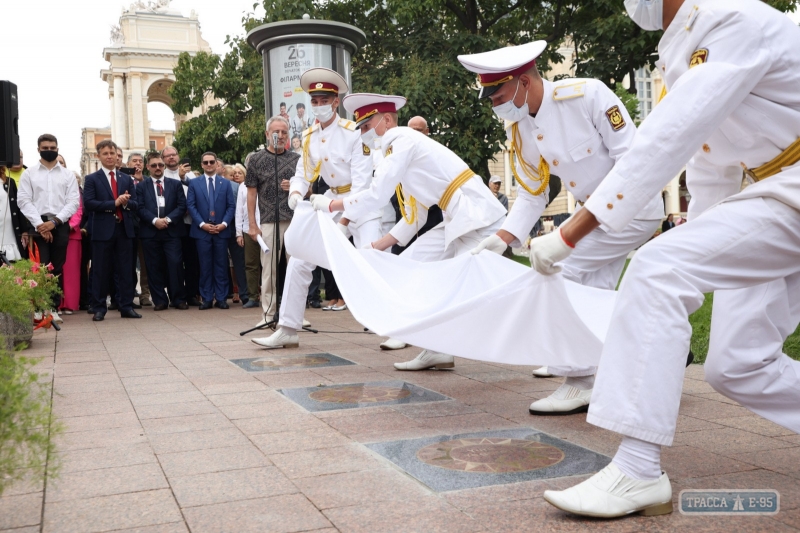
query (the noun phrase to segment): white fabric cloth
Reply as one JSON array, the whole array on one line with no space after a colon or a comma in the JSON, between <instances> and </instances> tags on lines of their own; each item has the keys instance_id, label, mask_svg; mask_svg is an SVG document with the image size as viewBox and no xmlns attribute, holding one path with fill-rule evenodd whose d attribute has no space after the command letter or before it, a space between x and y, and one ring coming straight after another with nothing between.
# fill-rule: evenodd
<instances>
[{"instance_id":1,"label":"white fabric cloth","mask_svg":"<svg viewBox=\"0 0 800 533\"><path fill-rule=\"evenodd\" d=\"M10 261L15 261L21 259L22 257L18 248L11 215L11 209L8 194L2 186L0 186L0 250L6 254L6 259Z\"/></svg>"},{"instance_id":2,"label":"white fabric cloth","mask_svg":"<svg viewBox=\"0 0 800 533\"><path fill-rule=\"evenodd\" d=\"M582 286L566 281L560 276L544 277L517 263L491 253L475 255L464 253L448 260L421 263L404 257L351 247L326 214L313 212L310 205L301 204L295 212L292 224L286 234L287 251L295 258L332 269L342 294L355 318L374 332L433 350L471 359L512 364L565 364L579 366L595 366L614 303L615 293ZM481 239L476 235L472 243L463 243L466 252ZM424 241L430 232L416 242Z\"/></svg>"},{"instance_id":3,"label":"white fabric cloth","mask_svg":"<svg viewBox=\"0 0 800 533\"><path fill-rule=\"evenodd\" d=\"M552 173L560 177L564 188L573 194L576 200L583 202L592 194L620 158L625 154L632 143L637 130L623 103L603 82L591 79L566 79L555 82L543 80L543 97L541 105L535 117L529 116L517 123L523 159L536 169L542 156L546 160ZM520 247L546 207L548 191L534 197L522 187L518 187L518 196L502 228L518 239L510 244L514 247ZM664 207L659 190L650 196L650 200L633 218L640 220L664 219ZM519 160L515 160L516 172L532 190L537 189L540 184L526 179ZM582 87L576 97L563 99L558 90L573 87ZM624 125L613 125L609 114L614 114L615 107ZM506 123L507 137L511 139L511 123Z\"/></svg>"},{"instance_id":4,"label":"white fabric cloth","mask_svg":"<svg viewBox=\"0 0 800 533\"><path fill-rule=\"evenodd\" d=\"M55 216L65 225L80 206L80 200L78 184L74 174L70 171L58 164L49 170L43 166L41 162L37 162L22 173L19 184L17 198L18 205L20 210L35 228L42 224L42 215Z\"/></svg>"},{"instance_id":5,"label":"white fabric cloth","mask_svg":"<svg viewBox=\"0 0 800 533\"><path fill-rule=\"evenodd\" d=\"M236 201L235 219L236 237L241 236L249 232L249 218L247 210L247 194L248 188L242 184L241 184L238 189ZM255 211L255 221L261 221L258 203L256 200Z\"/></svg>"},{"instance_id":6,"label":"white fabric cloth","mask_svg":"<svg viewBox=\"0 0 800 533\"><path fill-rule=\"evenodd\" d=\"M794 331L800 317L800 212L772 198L751 198L719 204L694 220L668 231L640 249L632 260L619 291L596 380L587 420L595 425L656 444L671 445L676 426L687 353L692 331L687 317L702 305L705 293L716 291L711 340L706 365L710 384L771 421L800 433L800 363L782 354L783 340ZM800 165L788 172L800 180Z\"/></svg>"}]
</instances>

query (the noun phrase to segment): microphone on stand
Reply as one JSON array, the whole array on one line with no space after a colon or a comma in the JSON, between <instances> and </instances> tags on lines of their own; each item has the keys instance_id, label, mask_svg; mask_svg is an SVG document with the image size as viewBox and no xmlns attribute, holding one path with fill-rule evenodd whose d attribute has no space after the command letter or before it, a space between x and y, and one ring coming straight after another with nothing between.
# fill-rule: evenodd
<instances>
[{"instance_id":1,"label":"microphone on stand","mask_svg":"<svg viewBox=\"0 0 800 533\"><path fill-rule=\"evenodd\" d=\"M277 133L273 133L272 136L273 150L274 148L277 152L278 139L278 135Z\"/></svg>"}]
</instances>

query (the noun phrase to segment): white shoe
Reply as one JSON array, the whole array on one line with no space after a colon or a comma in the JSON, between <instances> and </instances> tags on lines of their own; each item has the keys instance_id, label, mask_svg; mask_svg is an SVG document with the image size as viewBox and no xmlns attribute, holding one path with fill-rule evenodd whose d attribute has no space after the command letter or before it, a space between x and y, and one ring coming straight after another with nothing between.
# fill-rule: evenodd
<instances>
[{"instance_id":1,"label":"white shoe","mask_svg":"<svg viewBox=\"0 0 800 533\"><path fill-rule=\"evenodd\" d=\"M302 327L310 327L311 325L311 323L307 320L304 318L302 323Z\"/></svg>"},{"instance_id":2,"label":"white shoe","mask_svg":"<svg viewBox=\"0 0 800 533\"><path fill-rule=\"evenodd\" d=\"M408 345L404 342L394 338L389 338L380 344L380 348L384 350L396 350L405 348Z\"/></svg>"},{"instance_id":3,"label":"white shoe","mask_svg":"<svg viewBox=\"0 0 800 533\"><path fill-rule=\"evenodd\" d=\"M454 360L453 356L448 355L428 350L423 350L416 358L408 362L394 363L394 367L398 370L423 370L431 368L441 369L454 368Z\"/></svg>"},{"instance_id":4,"label":"white shoe","mask_svg":"<svg viewBox=\"0 0 800 533\"><path fill-rule=\"evenodd\" d=\"M549 373L548 368L547 366L543 366L539 368L532 371L532 373L533 377L542 378L546 378L553 377L553 374Z\"/></svg>"},{"instance_id":5,"label":"white shoe","mask_svg":"<svg viewBox=\"0 0 800 533\"><path fill-rule=\"evenodd\" d=\"M637 480L624 475L615 464L612 463L584 482L563 491L546 490L543 496L545 500L559 509L579 515L608 518L619 517L639 512L646 517L671 513L673 509L671 484L665 472L656 480Z\"/></svg>"},{"instance_id":6,"label":"white shoe","mask_svg":"<svg viewBox=\"0 0 800 533\"><path fill-rule=\"evenodd\" d=\"M535 401L530 405L529 410L530 414L543 416L550 415L568 415L588 411L588 407L590 402L592 389L582 390L566 384L563 384L549 396L540 400Z\"/></svg>"},{"instance_id":7,"label":"white shoe","mask_svg":"<svg viewBox=\"0 0 800 533\"><path fill-rule=\"evenodd\" d=\"M343 311L348 309L346 302L344 305L340 306L335 306L331 307L331 310L334 311Z\"/></svg>"},{"instance_id":8,"label":"white shoe","mask_svg":"<svg viewBox=\"0 0 800 533\"><path fill-rule=\"evenodd\" d=\"M50 313L52 317L52 322L59 323L63 323L63 320L55 310L51 310Z\"/></svg>"},{"instance_id":9,"label":"white shoe","mask_svg":"<svg viewBox=\"0 0 800 533\"><path fill-rule=\"evenodd\" d=\"M326 306L322 307L322 310L325 311L329 311L334 309L336 307L333 305L328 305L330 306Z\"/></svg>"},{"instance_id":10,"label":"white shoe","mask_svg":"<svg viewBox=\"0 0 800 533\"><path fill-rule=\"evenodd\" d=\"M253 343L266 348L290 348L299 346L299 336L295 334L289 334L285 333L283 328L280 328L269 337L261 338L256 338L250 339Z\"/></svg>"}]
</instances>

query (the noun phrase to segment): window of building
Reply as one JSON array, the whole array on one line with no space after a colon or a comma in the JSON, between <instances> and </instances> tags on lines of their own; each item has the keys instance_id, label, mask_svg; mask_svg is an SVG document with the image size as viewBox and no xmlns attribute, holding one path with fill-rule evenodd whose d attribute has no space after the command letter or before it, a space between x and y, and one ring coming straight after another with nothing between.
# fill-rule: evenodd
<instances>
[{"instance_id":1,"label":"window of building","mask_svg":"<svg viewBox=\"0 0 800 533\"><path fill-rule=\"evenodd\" d=\"M639 101L639 111L640 113L639 120L644 120L652 110L654 103L652 74L650 68L646 66L636 70L635 77L637 97Z\"/></svg>"},{"instance_id":2,"label":"window of building","mask_svg":"<svg viewBox=\"0 0 800 533\"><path fill-rule=\"evenodd\" d=\"M149 146L151 151L155 151L156 149L156 141L154 140L150 140L149 142Z\"/></svg>"}]
</instances>

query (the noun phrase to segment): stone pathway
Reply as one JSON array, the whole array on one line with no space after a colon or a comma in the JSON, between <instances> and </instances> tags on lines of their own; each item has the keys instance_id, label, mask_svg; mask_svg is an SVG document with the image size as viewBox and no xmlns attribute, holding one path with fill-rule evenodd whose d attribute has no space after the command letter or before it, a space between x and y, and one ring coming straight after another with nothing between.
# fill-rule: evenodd
<instances>
[{"instance_id":1,"label":"stone pathway","mask_svg":"<svg viewBox=\"0 0 800 533\"><path fill-rule=\"evenodd\" d=\"M526 462L527 443L517 438L515 450L493 461L478 458L500 439L478 440L493 430L533 430L580 447L608 456L615 452L619 436L587 424L584 416L532 418L527 405L558 387L558 380L531 378L530 368L457 360L455 371L396 372L391 363L412 358L419 350L380 352L378 336L364 334L349 312L338 313L309 309L306 316L317 329L338 333L302 334L299 349L265 352L237 334L258 320L258 310L228 310L154 312L145 308L143 320L122 320L113 312L99 325L83 313L65 317L62 332L38 332L26 356L40 358L39 371L51 374L55 390L53 408L68 428L57 444L63 467L60 478L41 486L22 484L11 488L0 500L0 530L21 533L127 531L158 533L341 531L345 532L596 531L796 531L800 526L800 437L753 414L714 392L703 380L703 368L694 364L687 372L675 446L665 450L663 463L672 480L675 501L682 489L746 488L779 490L781 513L771 517L686 517L676 511L670 516L604 521L574 518L555 509L541 499L543 489L569 487L586 475L512 482L437 493L376 451L392 440L451 441L450 435L469 435L448 446L458 476L492 476L463 470L494 468L502 460L506 471ZM392 392L399 403L310 412L277 391L281 389L402 381L448 398L408 403ZM297 356L330 352L356 365L303 367ZM271 357L260 372L249 372L229 360ZM536 465L551 469L562 457L548 446ZM428 448L416 456L434 462L442 459ZM284 356L293 356L289 368L272 369ZM387 399L369 389L372 404ZM348 389L349 399L367 393Z\"/></svg>"}]
</instances>

